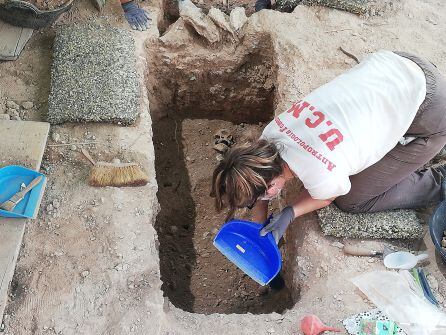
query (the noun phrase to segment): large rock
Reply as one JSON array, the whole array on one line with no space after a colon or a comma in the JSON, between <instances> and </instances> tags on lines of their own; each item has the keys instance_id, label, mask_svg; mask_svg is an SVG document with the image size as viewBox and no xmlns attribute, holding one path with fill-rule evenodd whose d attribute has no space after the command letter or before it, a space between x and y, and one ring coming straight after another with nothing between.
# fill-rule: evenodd
<instances>
[{"instance_id":1,"label":"large rock","mask_svg":"<svg viewBox=\"0 0 446 335\"><path fill-rule=\"evenodd\" d=\"M414 211L410 210L400 210L372 213L351 214L342 211L332 204L318 211L321 227L324 234L339 237L362 238L387 238L391 239L398 238L407 238L411 239L423 237L423 229Z\"/></svg>"},{"instance_id":2,"label":"large rock","mask_svg":"<svg viewBox=\"0 0 446 335\"><path fill-rule=\"evenodd\" d=\"M237 36L235 32L230 23L229 18L227 15L220 10L214 7L212 7L209 11L208 16L217 26L226 31L230 33L235 40L238 40Z\"/></svg>"},{"instance_id":3,"label":"large rock","mask_svg":"<svg viewBox=\"0 0 446 335\"><path fill-rule=\"evenodd\" d=\"M239 31L248 20L247 15L246 17L245 9L242 7L236 7L231 11L230 16L230 22L235 31Z\"/></svg>"},{"instance_id":4,"label":"large rock","mask_svg":"<svg viewBox=\"0 0 446 335\"><path fill-rule=\"evenodd\" d=\"M189 0L181 0L179 3L179 12L181 17L184 21L192 26L198 34L202 36L206 39L211 43L219 42L221 38L219 30L212 20L208 16L203 13L201 9L197 7Z\"/></svg>"},{"instance_id":5,"label":"large rock","mask_svg":"<svg viewBox=\"0 0 446 335\"><path fill-rule=\"evenodd\" d=\"M65 27L58 32L54 43L54 58L51 77L51 89L49 100L48 122L55 124L70 122L103 122L120 123L125 125L134 123L138 117L139 94L139 88L136 65L134 40L131 33L123 29L90 25L75 25Z\"/></svg>"}]
</instances>

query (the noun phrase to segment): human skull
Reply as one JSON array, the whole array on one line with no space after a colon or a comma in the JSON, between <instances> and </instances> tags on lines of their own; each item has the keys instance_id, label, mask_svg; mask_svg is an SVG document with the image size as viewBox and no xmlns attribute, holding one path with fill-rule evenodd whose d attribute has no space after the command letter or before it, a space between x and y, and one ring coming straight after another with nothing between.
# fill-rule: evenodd
<instances>
[{"instance_id":1,"label":"human skull","mask_svg":"<svg viewBox=\"0 0 446 335\"><path fill-rule=\"evenodd\" d=\"M214 143L217 144L223 143L227 145L229 147L233 145L234 144L234 140L233 136L229 130L227 129L219 129L214 135Z\"/></svg>"}]
</instances>

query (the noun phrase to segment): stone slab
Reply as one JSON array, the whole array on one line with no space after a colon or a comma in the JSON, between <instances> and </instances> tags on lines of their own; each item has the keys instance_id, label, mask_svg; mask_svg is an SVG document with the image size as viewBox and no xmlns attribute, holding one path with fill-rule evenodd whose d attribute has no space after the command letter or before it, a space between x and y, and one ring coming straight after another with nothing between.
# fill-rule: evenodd
<instances>
[{"instance_id":1,"label":"stone slab","mask_svg":"<svg viewBox=\"0 0 446 335\"><path fill-rule=\"evenodd\" d=\"M364 238L406 238L410 239L421 238L423 235L423 228L418 218L413 210L396 210L374 213L366 213L354 214L343 212L334 205L331 205L317 211L319 217L322 230L325 235L329 235L337 237Z\"/></svg>"},{"instance_id":2,"label":"stone slab","mask_svg":"<svg viewBox=\"0 0 446 335\"><path fill-rule=\"evenodd\" d=\"M396 1L388 0L277 0L275 7L278 10L286 12L291 12L296 6L300 4L312 6L312 5L323 6L362 15L367 14L374 15L382 11L387 7L392 7Z\"/></svg>"},{"instance_id":3,"label":"stone slab","mask_svg":"<svg viewBox=\"0 0 446 335\"><path fill-rule=\"evenodd\" d=\"M304 0L303 3L307 5L315 5L324 6L336 9L343 10L356 14L365 14L370 8L372 1L368 0Z\"/></svg>"},{"instance_id":4,"label":"stone slab","mask_svg":"<svg viewBox=\"0 0 446 335\"><path fill-rule=\"evenodd\" d=\"M127 125L135 122L139 112L139 83L136 71L136 61L134 40L130 32L120 28L89 24L80 24L63 27L57 33L53 48L54 54L51 72L51 89L49 100L48 121L53 124L58 124L66 122L106 122Z\"/></svg>"},{"instance_id":5,"label":"stone slab","mask_svg":"<svg viewBox=\"0 0 446 335\"><path fill-rule=\"evenodd\" d=\"M33 29L18 27L9 24L5 22L0 20L0 60L16 60L19 56L24 47L33 34Z\"/></svg>"},{"instance_id":6,"label":"stone slab","mask_svg":"<svg viewBox=\"0 0 446 335\"><path fill-rule=\"evenodd\" d=\"M2 138L2 142L0 146L0 167L13 164L19 164L39 171L41 163L49 131L49 124L41 122L9 121L0 121L0 133ZM3 317L4 311L7 301L9 286L12 280L23 237L25 226L27 220L23 219L0 218L0 324Z\"/></svg>"}]
</instances>

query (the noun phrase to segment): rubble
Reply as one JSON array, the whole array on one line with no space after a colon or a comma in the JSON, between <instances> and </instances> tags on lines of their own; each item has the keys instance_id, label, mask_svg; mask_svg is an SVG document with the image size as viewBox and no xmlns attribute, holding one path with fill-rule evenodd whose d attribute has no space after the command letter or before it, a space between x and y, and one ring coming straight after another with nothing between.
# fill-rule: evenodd
<instances>
[{"instance_id":1,"label":"rubble","mask_svg":"<svg viewBox=\"0 0 446 335\"><path fill-rule=\"evenodd\" d=\"M197 7L189 0L185 0L179 2L179 10L181 18L188 24L192 26L198 34L202 36L206 39L211 43L219 42L221 38L220 33L217 27L214 23L208 16L203 13L201 9Z\"/></svg>"}]
</instances>

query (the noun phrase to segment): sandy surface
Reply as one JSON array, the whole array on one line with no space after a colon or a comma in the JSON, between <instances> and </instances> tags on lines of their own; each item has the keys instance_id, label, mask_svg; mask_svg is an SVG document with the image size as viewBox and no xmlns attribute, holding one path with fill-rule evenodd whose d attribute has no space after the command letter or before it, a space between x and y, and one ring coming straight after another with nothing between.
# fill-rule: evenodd
<instances>
[{"instance_id":1,"label":"sandy surface","mask_svg":"<svg viewBox=\"0 0 446 335\"><path fill-rule=\"evenodd\" d=\"M74 143L80 141L98 141L102 143L88 148L96 155L102 154L106 160L117 156L139 161L151 173L152 181L146 188L133 190L91 189L85 182L89 167L73 146L47 147L43 169L50 177L39 218L27 229L4 321L4 334L180 334L239 333L242 328L246 334L297 334L298 319L305 313L314 313L330 325L341 326L341 319L374 307L356 292L349 279L365 271L384 268L379 259L344 256L334 242L379 246L383 241L361 241L327 238L322 235L315 213L298 219L287 235L287 247L296 258L286 265L301 290L294 307L282 315L203 315L184 312L162 298L157 245L154 227L158 206L154 197L157 189L154 171L154 152L151 146L151 121L146 109L136 127L126 128L97 125L65 125L51 129L61 137L53 137L49 144ZM367 19L321 7L300 7L292 14L269 12L254 15L247 29L253 32L260 27L270 34L274 43L274 57L278 70L275 95L276 112L280 112L293 100L302 96L356 64L338 50L342 46L360 58L367 53L382 48L414 52L431 60L446 75L446 5L440 1L425 1L407 0L400 9ZM20 105L27 100L33 102L33 108L12 108L25 120L41 120L45 117L50 80L51 48L54 36L53 27L36 32L17 62L0 63L0 114L13 111L5 107L8 100ZM426 234L422 242L393 241L399 247L411 250L428 250L430 261L425 268L438 299L444 307L446 270ZM90 20L98 15L91 4L81 0L58 24ZM123 26L118 7L110 6L97 20ZM157 37L155 28L147 36ZM138 41L144 33L134 33ZM155 12L157 4L149 8Z\"/></svg>"}]
</instances>

